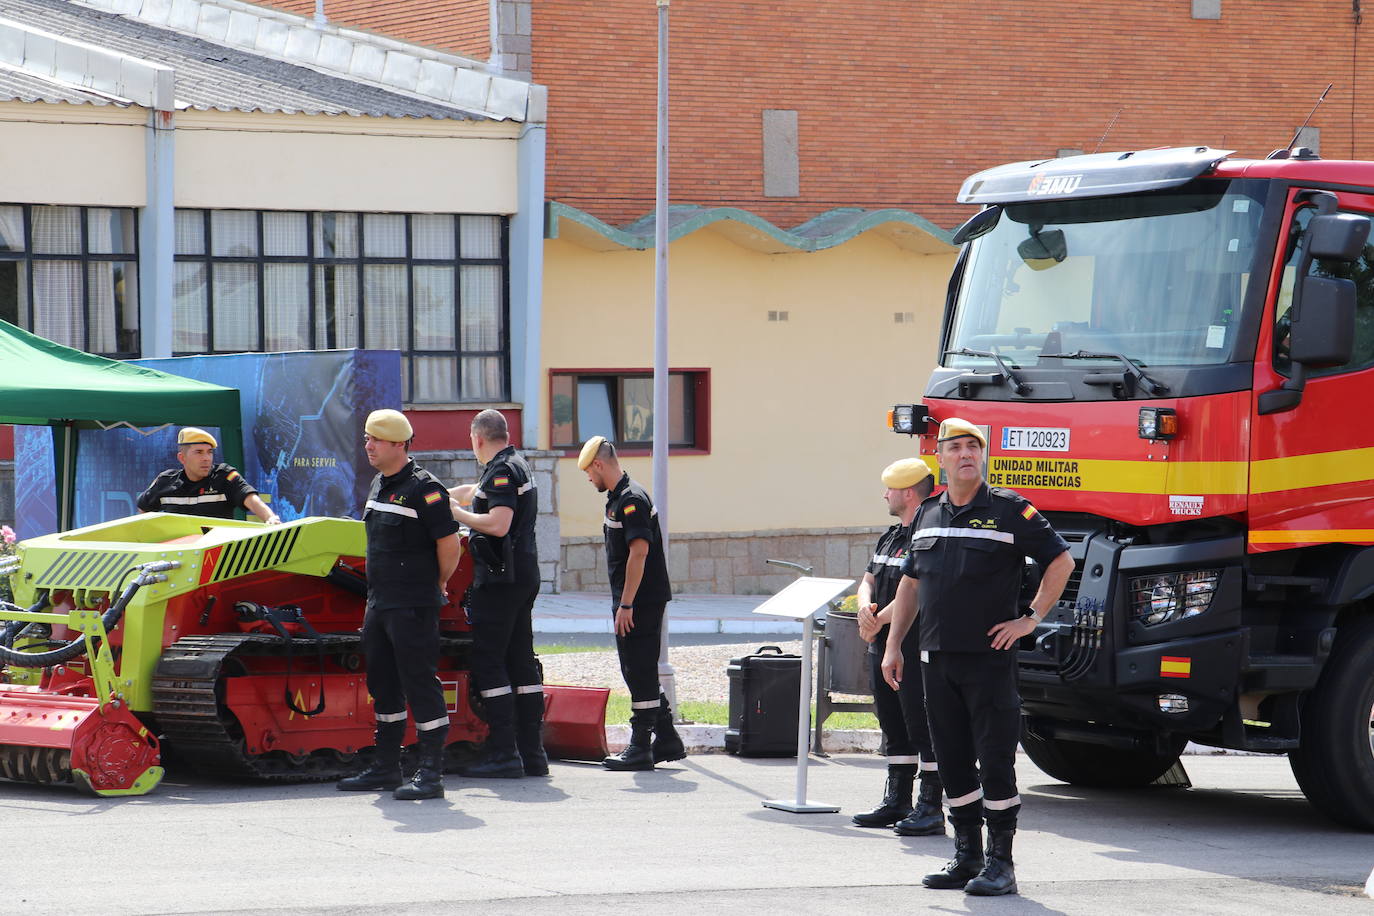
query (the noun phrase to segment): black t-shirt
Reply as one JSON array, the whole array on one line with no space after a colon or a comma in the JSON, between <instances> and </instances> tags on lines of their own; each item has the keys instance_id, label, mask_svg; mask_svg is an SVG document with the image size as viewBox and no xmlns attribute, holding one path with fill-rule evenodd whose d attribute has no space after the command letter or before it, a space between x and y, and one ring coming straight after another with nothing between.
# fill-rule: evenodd
<instances>
[{"instance_id":1,"label":"black t-shirt","mask_svg":"<svg viewBox=\"0 0 1374 916\"><path fill-rule=\"evenodd\" d=\"M643 540L648 541L648 552L641 581L634 597L634 602L657 603L670 601L672 596L657 513L646 491L625 473L615 487L608 492L603 528L609 578L612 586L614 603L619 605L624 588L630 541Z\"/></svg>"},{"instance_id":2,"label":"black t-shirt","mask_svg":"<svg viewBox=\"0 0 1374 916\"><path fill-rule=\"evenodd\" d=\"M204 479L197 481L188 480L184 468L170 469L159 474L137 500L137 507L144 512L162 512L228 519L233 517L234 510L243 507L247 498L259 492L246 482L240 473L230 465L222 463L213 467Z\"/></svg>"},{"instance_id":3,"label":"black t-shirt","mask_svg":"<svg viewBox=\"0 0 1374 916\"><path fill-rule=\"evenodd\" d=\"M965 507L950 504L947 491L925 499L914 519L911 546L902 573L919 580L917 625L920 630L920 645L923 650L966 652L993 651L987 631L997 623L1016 618L1026 556L1045 567L1068 548L1065 542L1029 502L1011 490L989 487L984 483Z\"/></svg>"},{"instance_id":4,"label":"black t-shirt","mask_svg":"<svg viewBox=\"0 0 1374 916\"><path fill-rule=\"evenodd\" d=\"M452 517L446 487L433 475L417 466L412 459L395 475L374 477L363 514L367 537L368 606L375 609L440 607L445 602L439 586L439 566L435 542L458 531L458 524Z\"/></svg>"},{"instance_id":5,"label":"black t-shirt","mask_svg":"<svg viewBox=\"0 0 1374 916\"><path fill-rule=\"evenodd\" d=\"M486 514L494 507L503 506L513 510L511 525L505 538L491 538L494 551L501 556L505 539L512 539L515 581L526 584L539 579L538 558L535 528L537 519L537 489L525 458L511 445L496 454L485 467L473 497L472 510L474 514ZM474 553L476 580L479 585L484 584L485 572L478 556Z\"/></svg>"},{"instance_id":6,"label":"black t-shirt","mask_svg":"<svg viewBox=\"0 0 1374 916\"><path fill-rule=\"evenodd\" d=\"M880 538L866 571L874 577L872 600L879 612L890 603L895 596L902 574L902 569L910 544L911 527L898 524L890 527ZM869 647L870 653L882 655L889 630L884 624ZM903 640L904 653L918 641L913 638L918 632L918 627L914 626L908 631L908 637Z\"/></svg>"}]
</instances>

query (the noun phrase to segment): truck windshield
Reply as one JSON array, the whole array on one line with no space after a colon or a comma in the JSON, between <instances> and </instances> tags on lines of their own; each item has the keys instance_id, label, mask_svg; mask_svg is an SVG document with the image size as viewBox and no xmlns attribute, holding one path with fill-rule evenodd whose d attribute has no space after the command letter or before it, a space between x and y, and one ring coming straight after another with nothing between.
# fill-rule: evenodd
<instances>
[{"instance_id":1,"label":"truck windshield","mask_svg":"<svg viewBox=\"0 0 1374 916\"><path fill-rule=\"evenodd\" d=\"M995 351L1014 367L1036 366L1043 355L1089 353L1122 355L1142 366L1222 364L1231 360L1263 208L1264 182L1255 180L1200 180L1170 191L1126 196L1008 205L991 230L973 240L956 303L947 350ZM988 365L987 356L945 355L943 365L956 368ZM1101 358L1073 365L1101 366ZM1070 365L1055 359L1048 365Z\"/></svg>"}]
</instances>

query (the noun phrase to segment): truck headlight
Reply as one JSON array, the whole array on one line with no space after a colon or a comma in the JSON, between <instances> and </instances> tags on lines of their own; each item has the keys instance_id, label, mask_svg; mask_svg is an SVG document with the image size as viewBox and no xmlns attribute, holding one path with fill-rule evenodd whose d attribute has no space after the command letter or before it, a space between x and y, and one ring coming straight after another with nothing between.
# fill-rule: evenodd
<instances>
[{"instance_id":1,"label":"truck headlight","mask_svg":"<svg viewBox=\"0 0 1374 916\"><path fill-rule=\"evenodd\" d=\"M1213 601L1221 574L1221 569L1213 569L1159 574L1131 578L1130 583L1132 616L1147 626L1181 620L1205 612Z\"/></svg>"}]
</instances>

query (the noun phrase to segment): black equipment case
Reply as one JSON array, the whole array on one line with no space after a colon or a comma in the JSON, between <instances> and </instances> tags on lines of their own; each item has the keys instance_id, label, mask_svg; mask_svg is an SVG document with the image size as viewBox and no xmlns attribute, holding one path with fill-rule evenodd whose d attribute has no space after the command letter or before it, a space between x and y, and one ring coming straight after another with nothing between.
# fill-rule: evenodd
<instances>
[{"instance_id":1,"label":"black equipment case","mask_svg":"<svg viewBox=\"0 0 1374 916\"><path fill-rule=\"evenodd\" d=\"M784 654L778 646L762 646L754 654L731 660L727 668L729 683L729 721L724 740L727 752L743 756L774 757L795 757L797 752L798 715L801 668L801 656Z\"/></svg>"}]
</instances>

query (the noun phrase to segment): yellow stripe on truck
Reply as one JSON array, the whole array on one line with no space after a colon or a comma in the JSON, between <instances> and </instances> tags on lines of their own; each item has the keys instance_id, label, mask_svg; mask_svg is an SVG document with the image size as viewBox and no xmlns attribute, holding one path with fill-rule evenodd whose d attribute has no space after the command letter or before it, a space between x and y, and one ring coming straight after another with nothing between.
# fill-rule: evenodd
<instances>
[{"instance_id":1,"label":"yellow stripe on truck","mask_svg":"<svg viewBox=\"0 0 1374 916\"><path fill-rule=\"evenodd\" d=\"M1317 453L1257 461L1252 464L1251 477L1251 493L1279 492L1291 489L1295 480L1300 480L1303 488L1346 483L1374 479L1374 448L1362 448Z\"/></svg>"},{"instance_id":2,"label":"yellow stripe on truck","mask_svg":"<svg viewBox=\"0 0 1374 916\"><path fill-rule=\"evenodd\" d=\"M988 471L989 484L999 486L1054 490L1071 490L1158 495L1183 493L1217 495L1243 494L1247 492L1247 466L1245 462L1184 462L996 456L990 459Z\"/></svg>"},{"instance_id":3,"label":"yellow stripe on truck","mask_svg":"<svg viewBox=\"0 0 1374 916\"><path fill-rule=\"evenodd\" d=\"M1272 529L1268 530L1252 530L1249 534L1249 542L1254 543L1351 543L1374 542L1374 529L1325 529L1287 530Z\"/></svg>"}]
</instances>

